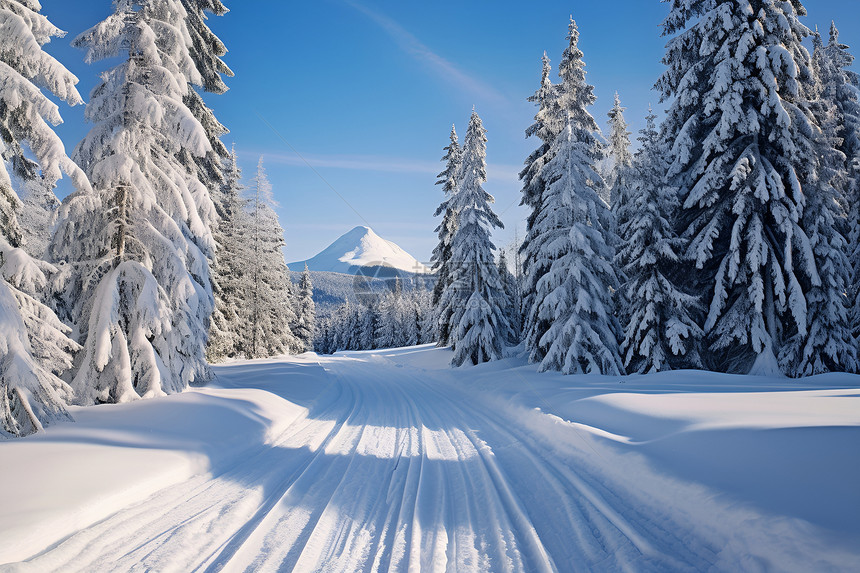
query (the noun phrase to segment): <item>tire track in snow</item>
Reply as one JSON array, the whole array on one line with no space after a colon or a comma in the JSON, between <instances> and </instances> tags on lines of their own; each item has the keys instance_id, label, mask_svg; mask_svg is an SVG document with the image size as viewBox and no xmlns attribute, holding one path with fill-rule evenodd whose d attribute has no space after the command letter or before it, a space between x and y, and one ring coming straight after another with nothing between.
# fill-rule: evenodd
<instances>
[{"instance_id":1,"label":"tire track in snow","mask_svg":"<svg viewBox=\"0 0 860 573\"><path fill-rule=\"evenodd\" d=\"M276 483L284 477L272 472L268 460L277 448L290 441L312 442L314 437L309 434L309 416L305 416L284 429L273 444L256 447L224 467L217 475L198 476L183 484L166 488L143 501L132 505L66 538L22 565L21 569L36 571L56 570L69 571L118 570L166 570L187 571L199 566L207 554L234 537L271 500L261 495L266 488L278 490ZM319 396L324 405L313 415L325 418L342 411L351 412L356 408L355 395L345 394L343 386L332 386L337 394L328 402L325 395ZM348 414L338 417L332 434L346 421Z\"/></svg>"},{"instance_id":2,"label":"tire track in snow","mask_svg":"<svg viewBox=\"0 0 860 573\"><path fill-rule=\"evenodd\" d=\"M617 500L624 507L618 508L607 501L607 494L612 495L605 485L590 480L587 464L575 471L558 459L557 455L526 431L502 416L479 405L470 405L467 419L482 422L482 431L489 435L496 434L500 447L495 451L479 437L474 429L467 430L468 435L498 477L495 487L509 492L513 501L513 490L528 491L528 487L512 488L497 459L496 451L516 452L526 460L508 464L509 468L529 467L540 475L541 480L533 480L532 489L540 491L536 497L547 499L547 488L556 494L556 502L565 505L567 526L578 531L576 548L591 548L590 554L578 564L577 556L556 554L564 570L580 570L593 571L598 564L608 570L700 570L713 564L713 553L704 541L697 545L698 553L687 546L689 539L681 540L669 529L649 520L635 509ZM420 386L454 409L469 401L468 396L457 391L454 385L435 386L410 373L414 385ZM532 527L528 516L523 513L522 518L526 528ZM554 524L552 529L559 529L559 521L542 518ZM632 522L648 525L648 529L633 527ZM539 510L544 511L552 507L542 504ZM549 488L533 487L537 482ZM633 514L632 519L624 517L624 513ZM630 544L636 550L631 557Z\"/></svg>"},{"instance_id":3,"label":"tire track in snow","mask_svg":"<svg viewBox=\"0 0 860 573\"><path fill-rule=\"evenodd\" d=\"M304 416L290 424L270 444L255 447L214 476L200 476L157 494L75 534L31 560L21 569L77 571L108 570L208 571L476 571L535 571L703 569L712 563L710 549L693 539L679 540L666 516L659 522L623 502L584 456L559 457L557 448L455 388L453 373L435 375L433 383L409 369L370 356L331 359L325 372L333 381Z\"/></svg>"}]
</instances>

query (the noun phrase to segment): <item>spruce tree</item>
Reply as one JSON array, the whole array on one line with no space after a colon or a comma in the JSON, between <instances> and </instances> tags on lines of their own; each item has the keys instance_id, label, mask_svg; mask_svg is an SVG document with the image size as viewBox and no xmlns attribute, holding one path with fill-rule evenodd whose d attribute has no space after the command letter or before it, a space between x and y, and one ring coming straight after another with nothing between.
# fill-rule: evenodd
<instances>
[{"instance_id":1,"label":"spruce tree","mask_svg":"<svg viewBox=\"0 0 860 573\"><path fill-rule=\"evenodd\" d=\"M90 177L94 190L79 191L65 200L49 252L54 260L69 262L61 306L62 314L78 328L84 349L78 357L72 383L81 404L123 401L181 391L190 383L207 380L211 375L204 354L213 302L208 261L215 251L209 225L200 217L209 198L199 196L200 185L189 186L187 172L176 156L185 150L198 157L212 150L204 129L182 102L190 83L199 82L199 74L189 53L186 14L178 0L129 0L115 3L112 15L75 39L74 45L87 50L87 62L128 54L117 66L102 75L102 82L94 89L85 114L95 125L75 150L74 157Z\"/></svg>"},{"instance_id":2,"label":"spruce tree","mask_svg":"<svg viewBox=\"0 0 860 573\"><path fill-rule=\"evenodd\" d=\"M42 90L71 105L83 103L76 87L78 79L41 48L54 37L63 37L65 33L54 26L41 13L37 2L7 0L0 3L0 163L0 438L32 434L57 421L70 419L65 406L72 399L72 389L58 377L72 365L72 353L79 348L68 338L69 330L46 304L50 291L49 284L58 269L37 258L48 237L44 219L30 217L29 205L23 202L42 192L47 196L63 172L69 175L77 188L84 191L90 188L87 178L66 154L62 143L51 126L61 123L59 109ZM19 227L18 216L23 214L26 230Z\"/></svg>"},{"instance_id":3,"label":"spruce tree","mask_svg":"<svg viewBox=\"0 0 860 573\"><path fill-rule=\"evenodd\" d=\"M627 124L623 114L626 108L622 107L619 95L616 91L613 108L607 114L609 118L609 129L608 144L606 150L606 159L602 162L601 169L609 194L603 197L615 212L623 199L623 192L628 179L627 175L632 164L633 157L631 151L630 133L627 129Z\"/></svg>"},{"instance_id":4,"label":"spruce tree","mask_svg":"<svg viewBox=\"0 0 860 573\"><path fill-rule=\"evenodd\" d=\"M505 337L506 342L512 345L518 344L521 331L522 322L519 287L516 279L509 267L505 251L501 250L498 262L498 271L502 286L502 291L503 296L501 306L510 327L508 332Z\"/></svg>"},{"instance_id":5,"label":"spruce tree","mask_svg":"<svg viewBox=\"0 0 860 573\"><path fill-rule=\"evenodd\" d=\"M375 348L392 348L398 345L398 335L396 317L397 296L393 290L385 293L380 299L378 320L375 325L374 344Z\"/></svg>"},{"instance_id":6,"label":"spruce tree","mask_svg":"<svg viewBox=\"0 0 860 573\"><path fill-rule=\"evenodd\" d=\"M359 349L364 350L370 350L375 348L375 335L378 322L378 318L376 305L372 302L368 300L369 304L362 305L360 314L358 339L360 344Z\"/></svg>"},{"instance_id":7,"label":"spruce tree","mask_svg":"<svg viewBox=\"0 0 860 573\"><path fill-rule=\"evenodd\" d=\"M260 358L303 351L304 343L297 339L290 328L296 321L294 296L288 268L285 262L282 249L285 244L281 227L275 209L277 205L272 197L272 187L267 178L261 157L259 161L251 195L248 200L251 228L252 249L249 263L249 298L247 303L248 315L246 338L248 342L245 355L250 358Z\"/></svg>"},{"instance_id":8,"label":"spruce tree","mask_svg":"<svg viewBox=\"0 0 860 573\"><path fill-rule=\"evenodd\" d=\"M627 372L654 372L681 367L701 367L696 346L702 335L696 320L700 305L697 297L683 292L675 284L685 246L672 225L672 218L679 207L676 191L663 183L666 170L665 155L656 125L656 115L650 110L639 139L641 146L634 159L629 187L626 191L626 200L618 206L618 219L625 222L619 226L621 248L616 257L616 266L624 272L626 282L621 289L622 299L629 307L619 315L626 318L621 350Z\"/></svg>"},{"instance_id":9,"label":"spruce tree","mask_svg":"<svg viewBox=\"0 0 860 573\"><path fill-rule=\"evenodd\" d=\"M834 22L830 30L829 43L823 47L823 58L826 63L822 70L822 98L832 102L836 116L834 124L837 141L837 150L844 155L843 176L837 183L848 205L848 227L846 231L848 242L848 252L851 271L848 293L850 312L849 318L854 336L860 346L860 76L850 68L855 60L848 47L839 41L839 32Z\"/></svg>"},{"instance_id":10,"label":"spruce tree","mask_svg":"<svg viewBox=\"0 0 860 573\"><path fill-rule=\"evenodd\" d=\"M805 112L800 86L809 77L808 54L801 42L809 30L798 21L805 11L798 0L777 3L761 0L740 4L733 0L672 0L670 13L664 24L664 35L671 36L664 59L667 68L657 84L665 99L673 99L664 126L670 146L669 183L680 190L680 228L690 245L685 256L693 268L684 290L708 293L705 302L708 309L704 324L710 368L733 372L778 373L776 357L786 337L806 330L807 312L801 279L815 272L808 239L799 225L803 200L798 172L808 170L811 128Z\"/></svg>"},{"instance_id":11,"label":"spruce tree","mask_svg":"<svg viewBox=\"0 0 860 573\"><path fill-rule=\"evenodd\" d=\"M813 81L806 87L814 122L814 169L802 174L806 203L800 223L808 237L814 254L817 274L801 283L806 292L807 314L807 326L805 334L797 333L788 340L781 352L780 359L784 372L796 376L807 376L833 371L857 371L857 352L850 325L847 293L851 278L846 231L847 202L841 188L846 176L846 157L839 149L844 123L834 99L825 87L825 79L829 79L836 71L828 57L818 32L814 35Z\"/></svg>"},{"instance_id":12,"label":"spruce tree","mask_svg":"<svg viewBox=\"0 0 860 573\"><path fill-rule=\"evenodd\" d=\"M532 342L546 349L539 370L558 370L565 374L594 373L617 375L623 372L617 341L621 330L613 311L611 289L617 289L618 283L612 263L614 252L611 239L612 219L608 208L598 192L603 182L593 167L600 156L599 143L591 130L575 125L571 116L568 126L557 138L553 157L545 168L550 182L545 193L545 206L536 222L536 227L544 230L544 248L539 255L550 261L549 270L537 285L534 313L552 324L541 340Z\"/></svg>"},{"instance_id":13,"label":"spruce tree","mask_svg":"<svg viewBox=\"0 0 860 573\"><path fill-rule=\"evenodd\" d=\"M462 154L455 128L452 124L449 145L444 148L446 152L442 159L446 164L446 168L438 177L437 185L441 185L445 198L433 215L444 217L436 229L439 241L432 254L432 267L436 275L436 282L434 286L432 301L436 316L439 346L448 346L451 341L450 322L453 309L442 304L442 294L451 284L451 241L456 229L456 214L450 206L453 194L456 193L457 175L460 169Z\"/></svg>"},{"instance_id":14,"label":"spruce tree","mask_svg":"<svg viewBox=\"0 0 860 573\"><path fill-rule=\"evenodd\" d=\"M211 203L205 200L206 195L199 189L201 215L208 223L213 224L215 217L222 215L220 191L224 184L223 162L229 157L229 152L220 138L230 132L217 118L194 87L198 86L210 93L223 95L228 89L221 76L233 77L233 73L222 59L227 52L226 47L207 25L207 14L222 16L229 11L219 0L180 0L187 13L186 24L188 39L189 53L199 75L199 80L192 82L183 99L184 103L204 128L212 149L202 156L195 156L181 149L178 157L188 170L192 184L199 181L211 196Z\"/></svg>"},{"instance_id":15,"label":"spruce tree","mask_svg":"<svg viewBox=\"0 0 860 573\"><path fill-rule=\"evenodd\" d=\"M582 51L578 48L579 30L571 18L568 38L569 44L564 53L559 71L561 82L554 91L556 113L564 117L562 128L543 157L548 159L541 169L543 187L540 203L534 206L530 219L524 255L530 262L529 288L534 291L526 311L526 344L531 361L541 363L541 370L560 370L565 373L586 372L620 373L622 369L617 344L620 328L613 312L611 289L617 289L618 283L612 264L615 243L611 213L601 198L605 185L595 166L602 156L601 146L596 134L599 128L587 108L594 104L593 87L586 83ZM558 117L550 114L550 124L558 124Z\"/></svg>"},{"instance_id":16,"label":"spruce tree","mask_svg":"<svg viewBox=\"0 0 860 573\"><path fill-rule=\"evenodd\" d=\"M245 351L248 313L247 308L248 294L251 290L248 262L253 259L252 220L247 208L249 202L243 195L244 188L241 183L241 172L234 147L225 163L225 175L224 186L219 194L220 216L213 233L217 247L215 261L212 266L212 280L214 288L215 305L210 325L210 334L207 356L210 362L216 363L228 358L234 358L244 355Z\"/></svg>"},{"instance_id":17,"label":"spruce tree","mask_svg":"<svg viewBox=\"0 0 860 573\"><path fill-rule=\"evenodd\" d=\"M629 188L633 184L631 169L633 158L630 149L630 133L623 115L626 108L622 107L619 95L616 91L613 108L608 113L609 136L604 159L598 163L598 170L604 178L606 186L602 197L610 207L613 217L613 231L616 236L621 226L627 222L624 218L626 211L623 207L627 199ZM627 312L630 307L626 290L622 288L615 293L616 300L615 311L619 322L624 326L631 318ZM622 283L627 280L622 266L617 266L616 271L618 280ZM619 244L614 247L620 248Z\"/></svg>"},{"instance_id":18,"label":"spruce tree","mask_svg":"<svg viewBox=\"0 0 860 573\"><path fill-rule=\"evenodd\" d=\"M313 287L311 275L306 263L299 284L297 318L297 326L294 333L302 343L305 351L312 351L316 327L316 317L315 304L313 298Z\"/></svg>"},{"instance_id":19,"label":"spruce tree","mask_svg":"<svg viewBox=\"0 0 860 573\"><path fill-rule=\"evenodd\" d=\"M549 328L549 322L541 319L530 310L535 308L534 294L539 281L548 270L548 260L533 257L539 248L532 247L532 241L540 242L540 233L535 227L535 221L543 206L543 197L546 185L543 170L546 163L551 157L552 144L563 127L558 119L560 115L557 95L558 87L553 85L550 79L551 68L549 59L545 52L542 59L542 72L540 88L527 100L539 106L534 122L526 131L526 137L537 137L540 142L537 149L526 159L526 166L519 176L523 184L521 205L526 206L529 210L524 241L519 247L523 263L523 282L524 340L539 340ZM537 345L527 344L531 362L538 362L543 359L543 348Z\"/></svg>"},{"instance_id":20,"label":"spruce tree","mask_svg":"<svg viewBox=\"0 0 860 573\"><path fill-rule=\"evenodd\" d=\"M454 356L451 363L457 367L468 361L475 364L502 358L504 340L510 328L501 306L504 297L493 252L495 248L490 237L492 228L503 228L502 223L489 206L495 199L482 188L486 178L486 131L478 114L473 110L464 144L462 164L458 176L456 193L452 196L450 206L457 214L456 229L451 241L452 257L452 284L443 292L442 302L454 308L450 325L453 335Z\"/></svg>"}]
</instances>

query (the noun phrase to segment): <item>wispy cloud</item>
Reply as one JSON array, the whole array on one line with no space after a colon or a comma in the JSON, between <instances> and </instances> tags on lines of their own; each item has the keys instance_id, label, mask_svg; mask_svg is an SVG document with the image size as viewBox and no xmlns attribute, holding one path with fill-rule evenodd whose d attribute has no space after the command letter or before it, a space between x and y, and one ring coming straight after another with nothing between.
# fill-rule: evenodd
<instances>
[{"instance_id":1,"label":"wispy cloud","mask_svg":"<svg viewBox=\"0 0 860 573\"><path fill-rule=\"evenodd\" d=\"M315 168L375 172L384 173L397 173L435 176L444 169L444 165L438 161L425 161L379 155L342 155L336 154L326 155L290 154L246 151L241 155L263 156L265 163L304 167L308 165ZM493 181L500 181L517 182L520 167L514 165L496 164L491 163L487 166L488 180Z\"/></svg>"},{"instance_id":2,"label":"wispy cloud","mask_svg":"<svg viewBox=\"0 0 860 573\"><path fill-rule=\"evenodd\" d=\"M442 79L469 93L478 100L474 103L508 104L508 100L503 94L488 84L479 80L471 74L460 69L454 64L435 52L397 22L391 18L355 0L342 0L348 5L365 15L381 28L400 48Z\"/></svg>"}]
</instances>

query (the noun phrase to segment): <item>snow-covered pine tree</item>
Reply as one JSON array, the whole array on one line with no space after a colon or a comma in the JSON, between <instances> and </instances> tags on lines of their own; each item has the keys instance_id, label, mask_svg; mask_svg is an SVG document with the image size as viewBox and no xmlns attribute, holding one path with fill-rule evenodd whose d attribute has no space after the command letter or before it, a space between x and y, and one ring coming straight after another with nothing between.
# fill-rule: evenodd
<instances>
[{"instance_id":1,"label":"snow-covered pine tree","mask_svg":"<svg viewBox=\"0 0 860 573\"><path fill-rule=\"evenodd\" d=\"M388 291L380 298L379 305L378 319L375 325L374 344L375 348L391 348L396 346L397 340L397 326L395 316L396 299L393 291Z\"/></svg>"},{"instance_id":2,"label":"snow-covered pine tree","mask_svg":"<svg viewBox=\"0 0 860 573\"><path fill-rule=\"evenodd\" d=\"M44 95L42 88L70 105L83 103L76 89L77 78L41 48L52 38L65 35L40 13L38 2L2 0L0 4L0 163L0 438L31 434L56 421L70 419L65 407L72 397L72 389L57 376L72 366L72 353L79 348L68 338L69 330L44 303L49 293L48 282L57 269L25 252L23 245L32 249L34 240L43 243L48 236L33 235L35 227L21 231L16 212L22 208L20 193L26 202L28 193L38 189L51 189L63 172L71 177L75 186L82 191L90 189L85 173L66 155L62 142L50 126L62 123L58 106ZM37 224L23 207L27 226Z\"/></svg>"},{"instance_id":3,"label":"snow-covered pine tree","mask_svg":"<svg viewBox=\"0 0 860 573\"><path fill-rule=\"evenodd\" d=\"M383 312L388 314L391 330L389 342L387 347L401 347L406 344L407 336L405 329L405 323L408 316L408 304L405 300L403 282L399 276L393 280L393 294Z\"/></svg>"},{"instance_id":4,"label":"snow-covered pine tree","mask_svg":"<svg viewBox=\"0 0 860 573\"><path fill-rule=\"evenodd\" d=\"M433 293L427 287L426 283L422 282L415 292L417 306L420 318L420 335L419 344L426 344L436 342L438 332L435 314L432 302Z\"/></svg>"},{"instance_id":5,"label":"snow-covered pine tree","mask_svg":"<svg viewBox=\"0 0 860 573\"><path fill-rule=\"evenodd\" d=\"M596 135L599 128L587 108L594 103L593 87L586 83L583 56L578 47L579 33L575 22L571 19L568 38L569 44L564 53L559 72L561 83L556 87L554 95L558 112L564 114L564 124L545 156L548 160L539 171L544 185L540 202L530 215L524 257L530 261L531 269L542 269L542 276L528 276L529 286L533 293L527 312L526 344L532 361L541 363L541 370L560 370L565 373L584 372L618 373L623 370L616 343L620 328L614 315L610 289L617 289L617 280L612 266L614 238L611 213L600 196L605 185L595 166L602 156L601 144Z\"/></svg>"},{"instance_id":6,"label":"snow-covered pine tree","mask_svg":"<svg viewBox=\"0 0 860 573\"><path fill-rule=\"evenodd\" d=\"M519 288L515 277L509 267L505 250L501 250L499 255L498 266L498 272L502 286L502 291L503 296L501 306L506 317L509 327L509 331L505 337L505 341L509 344L514 345L518 344L521 331L521 324L522 320L519 302Z\"/></svg>"},{"instance_id":7,"label":"snow-covered pine tree","mask_svg":"<svg viewBox=\"0 0 860 573\"><path fill-rule=\"evenodd\" d=\"M378 320L376 303L368 300L368 304L361 305L360 318L358 326L359 332L358 336L359 346L360 350L370 350L375 348L375 336Z\"/></svg>"},{"instance_id":8,"label":"snow-covered pine tree","mask_svg":"<svg viewBox=\"0 0 860 573\"><path fill-rule=\"evenodd\" d=\"M417 345L420 339L421 328L416 297L416 286L414 282L407 283L410 288L405 288L403 280L398 277L396 280L399 285L400 295L397 300L396 311L396 319L399 336L398 346L412 346Z\"/></svg>"},{"instance_id":9,"label":"snow-covered pine tree","mask_svg":"<svg viewBox=\"0 0 860 573\"><path fill-rule=\"evenodd\" d=\"M850 68L854 61L854 57L849 51L849 47L839 41L839 32L836 25L832 22L829 41L823 49L827 65L821 78L823 92L822 97L834 103L837 116L835 124L837 137L839 141L837 148L845 157L844 171L846 175L838 182L842 192L848 203L848 228L847 232L849 259L851 270L848 293L850 308L850 319L853 333L860 346L860 76Z\"/></svg>"},{"instance_id":10,"label":"snow-covered pine tree","mask_svg":"<svg viewBox=\"0 0 860 573\"><path fill-rule=\"evenodd\" d=\"M285 262L282 249L285 245L282 228L275 211L276 205L272 195L272 187L267 178L261 156L248 202L251 227L251 258L248 262L250 291L248 295L248 331L245 335L248 342L246 355L250 358L260 358L303 351L304 343L297 339L290 328L296 321L294 296L288 268Z\"/></svg>"},{"instance_id":11,"label":"snow-covered pine tree","mask_svg":"<svg viewBox=\"0 0 860 573\"><path fill-rule=\"evenodd\" d=\"M304 351L312 351L315 336L316 322L316 315L315 304L313 298L313 285L311 275L306 263L299 284L297 316L296 328L294 334L303 344ZM371 331L371 341L372 339L372 329Z\"/></svg>"},{"instance_id":12,"label":"snow-covered pine tree","mask_svg":"<svg viewBox=\"0 0 860 573\"><path fill-rule=\"evenodd\" d=\"M641 146L634 159L629 186L625 191L626 200L617 207L616 215L624 222L619 228L621 246L616 258L616 266L624 272L626 281L621 290L627 310L619 314L627 319L623 324L625 336L621 348L625 369L629 372L654 372L680 367L701 367L697 346L702 334L694 313L701 310L698 297L680 291L675 282L681 257L685 250L685 243L676 233L672 222L679 205L676 190L663 184L667 166L656 124L656 116L650 109L639 138Z\"/></svg>"},{"instance_id":13,"label":"snow-covered pine tree","mask_svg":"<svg viewBox=\"0 0 860 573\"><path fill-rule=\"evenodd\" d=\"M243 196L243 187L241 183L241 172L234 147L226 161L223 171L225 175L224 186L218 195L220 216L213 233L217 248L216 262L212 266L212 280L214 288L215 305L210 324L210 334L207 355L210 362L216 363L228 358L234 358L245 354L248 313L247 306L251 289L248 261L253 260L252 219L247 209L248 199Z\"/></svg>"},{"instance_id":14,"label":"snow-covered pine tree","mask_svg":"<svg viewBox=\"0 0 860 573\"><path fill-rule=\"evenodd\" d=\"M626 222L623 218L625 211L622 207L627 199L628 189L632 183L631 168L633 157L631 151L630 134L623 114L626 108L622 107L619 95L616 91L613 108L608 112L609 134L604 158L598 164L598 171L604 178L606 184L602 197L609 206L613 217L613 233L617 236L619 228ZM630 307L625 289L620 289L615 294L616 299L615 312L622 326L630 320L627 311ZM621 284L627 280L622 266L616 266L616 275ZM613 245L617 250L621 245Z\"/></svg>"},{"instance_id":15,"label":"snow-covered pine tree","mask_svg":"<svg viewBox=\"0 0 860 573\"><path fill-rule=\"evenodd\" d=\"M787 341L780 354L781 367L788 375L807 376L833 371L857 371L857 352L850 325L847 293L851 278L846 231L847 202L841 188L846 174L846 157L838 148L841 141L839 134L844 125L834 98L825 92L823 80L836 72L825 51L818 31L814 34L813 77L806 89L814 122L814 169L801 174L806 202L800 224L809 238L814 254L818 276L803 281L806 296L808 324L805 334L797 333Z\"/></svg>"},{"instance_id":16,"label":"snow-covered pine tree","mask_svg":"<svg viewBox=\"0 0 860 573\"><path fill-rule=\"evenodd\" d=\"M679 189L682 206L679 224L690 244L686 256L691 262L691 280L683 287L689 292L709 292L705 301L708 311L704 324L710 368L732 372L779 373L776 357L786 336L806 330L807 312L801 281L802 274L815 275L809 242L799 225L804 194L797 173L808 168L807 143L812 131L802 105L801 83L809 76L808 53L801 43L808 30L798 19L806 12L799 1L672 0L670 13L664 23L664 35L670 36L664 61L668 68L656 84L665 100L673 98L664 126L671 149L668 182Z\"/></svg>"},{"instance_id":17,"label":"snow-covered pine tree","mask_svg":"<svg viewBox=\"0 0 860 573\"><path fill-rule=\"evenodd\" d=\"M565 374L582 373L622 374L623 367L618 348L620 328L614 313L611 289L617 289L618 283L612 263L614 256L611 213L598 192L603 183L594 166L600 155L600 145L593 132L586 126L576 125L572 116L568 126L557 138L553 157L545 167L548 184L541 213L536 222L536 228L544 230L544 250L539 254L550 261L549 270L538 283L535 295L535 311L540 318L550 322L551 326L543 337L534 343L545 348L540 371L558 370Z\"/></svg>"},{"instance_id":18,"label":"snow-covered pine tree","mask_svg":"<svg viewBox=\"0 0 860 573\"><path fill-rule=\"evenodd\" d=\"M631 151L630 133L623 114L626 108L622 107L619 95L616 91L613 108L608 112L609 132L605 158L601 163L601 169L609 194L603 198L615 213L617 207L623 200L624 187L629 183L627 175L632 164L633 157Z\"/></svg>"},{"instance_id":19,"label":"snow-covered pine tree","mask_svg":"<svg viewBox=\"0 0 860 573\"><path fill-rule=\"evenodd\" d=\"M359 305L352 305L348 299L344 304L339 307L337 312L334 314L337 334L336 343L337 350L356 350L359 338L357 331L359 319Z\"/></svg>"},{"instance_id":20,"label":"snow-covered pine tree","mask_svg":"<svg viewBox=\"0 0 860 573\"><path fill-rule=\"evenodd\" d=\"M122 0L115 2L113 14L75 39L75 46L86 49L88 63L129 53L119 65L102 74L102 82L93 90L85 115L95 126L74 151L75 160L88 173L95 191L78 191L64 201L49 252L54 261L67 261L64 290L60 307L66 319L76 325L84 349L77 360L73 383L79 403L119 402L181 391L191 382L207 380L211 374L204 356L209 320L213 305L208 258L213 254L214 242L182 164L175 158L183 147L200 157L211 149L204 129L182 102L190 83L199 83L199 75L189 54L184 25L186 14L178 0Z\"/></svg>"},{"instance_id":21,"label":"snow-covered pine tree","mask_svg":"<svg viewBox=\"0 0 860 573\"><path fill-rule=\"evenodd\" d=\"M331 317L324 317L320 318L314 342L314 347L315 351L321 354L330 354L334 352L332 345L332 332Z\"/></svg>"},{"instance_id":22,"label":"snow-covered pine tree","mask_svg":"<svg viewBox=\"0 0 860 573\"><path fill-rule=\"evenodd\" d=\"M493 228L503 228L503 224L489 206L495 201L483 188L486 177L486 131L477 112L473 111L464 143L462 162L455 193L451 198L450 205L457 215L456 229L451 241L452 261L451 271L452 283L443 293L442 301L454 309L450 326L453 337L454 354L452 365L461 367L466 361L476 364L501 358L510 327L501 306L504 296L493 252L495 248L489 236Z\"/></svg>"},{"instance_id":23,"label":"snow-covered pine tree","mask_svg":"<svg viewBox=\"0 0 860 573\"><path fill-rule=\"evenodd\" d=\"M438 175L437 185L441 185L444 195L444 199L433 215L443 217L436 230L439 241L432 254L431 260L433 269L436 274L436 282L434 286L432 301L436 314L439 346L448 346L451 342L450 322L453 309L442 304L442 295L445 289L449 288L452 280L450 271L451 259L451 240L456 230L456 219L457 215L450 206L452 195L456 192L457 176L461 166L462 156L455 127L452 125L449 145L444 148L445 154L442 159L446 164L445 170Z\"/></svg>"},{"instance_id":24,"label":"snow-covered pine tree","mask_svg":"<svg viewBox=\"0 0 860 573\"><path fill-rule=\"evenodd\" d=\"M194 188L199 181L209 193L198 190L202 218L213 225L216 214L221 215L221 198L220 191L224 184L223 163L230 153L220 138L230 131L220 123L193 86L199 86L209 93L224 94L228 89L221 76L233 77L233 72L221 59L227 52L226 47L207 25L207 14L222 16L229 11L219 0L180 0L187 13L186 24L189 41L189 53L200 75L200 80L189 87L183 101L205 130L212 149L202 156L195 156L182 149L178 157L188 170L191 176L189 185ZM206 199L210 193L213 206Z\"/></svg>"},{"instance_id":25,"label":"snow-covered pine tree","mask_svg":"<svg viewBox=\"0 0 860 573\"><path fill-rule=\"evenodd\" d=\"M543 168L551 156L552 144L563 127L560 119L559 104L557 96L558 88L550 81L551 65L545 52L542 59L542 72L540 88L527 100L539 106L533 123L526 131L526 137L537 137L540 141L538 148L526 159L524 168L518 176L523 183L521 204L530 210L526 224L526 234L522 244L519 248L522 255L523 268L519 270L523 273L522 281L524 285L522 306L524 315L524 340L539 340L549 328L549 322L541 319L530 310L536 308L534 298L537 283L549 269L547 260L534 257L539 249L532 246L533 241L540 242L539 233L535 228L535 220L542 208L546 182L543 175ZM529 344L530 361L537 362L543 359L543 349L538 346Z\"/></svg>"}]
</instances>

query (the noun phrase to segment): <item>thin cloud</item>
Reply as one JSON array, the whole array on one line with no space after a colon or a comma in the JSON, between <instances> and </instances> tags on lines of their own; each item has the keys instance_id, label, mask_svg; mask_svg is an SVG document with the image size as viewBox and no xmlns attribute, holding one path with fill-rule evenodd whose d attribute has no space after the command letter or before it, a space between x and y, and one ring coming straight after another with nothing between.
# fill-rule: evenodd
<instances>
[{"instance_id":1,"label":"thin cloud","mask_svg":"<svg viewBox=\"0 0 860 573\"><path fill-rule=\"evenodd\" d=\"M301 155L263 152L258 154L246 151L241 155L250 155L256 157L263 155L265 164L276 164L303 167L309 165L315 168L391 173L427 175L433 178L444 169L443 163L438 161L425 161L377 155ZM503 181L514 182L518 181L519 166L490 163L487 167L489 181Z\"/></svg>"},{"instance_id":2,"label":"thin cloud","mask_svg":"<svg viewBox=\"0 0 860 573\"><path fill-rule=\"evenodd\" d=\"M404 51L423 64L442 79L471 94L479 99L479 103L508 104L507 98L491 86L477 79L470 74L461 70L455 65L430 49L429 47L391 18L354 0L344 0L345 4L364 14L385 31L394 42Z\"/></svg>"}]
</instances>

